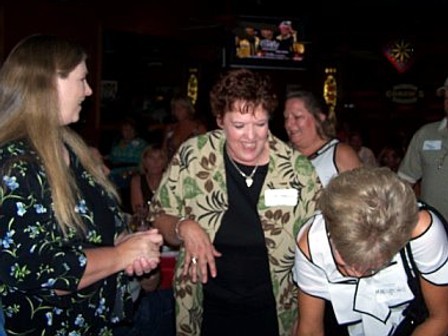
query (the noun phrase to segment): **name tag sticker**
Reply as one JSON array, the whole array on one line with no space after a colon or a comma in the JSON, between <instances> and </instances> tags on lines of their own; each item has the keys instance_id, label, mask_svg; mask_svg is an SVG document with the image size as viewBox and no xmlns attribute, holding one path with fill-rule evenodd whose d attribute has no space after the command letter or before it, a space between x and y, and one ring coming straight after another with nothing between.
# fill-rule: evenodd
<instances>
[{"instance_id":1,"label":"name tag sticker","mask_svg":"<svg viewBox=\"0 0 448 336\"><path fill-rule=\"evenodd\" d=\"M423 150L440 150L442 147L442 141L440 140L425 140L423 144Z\"/></svg>"},{"instance_id":2,"label":"name tag sticker","mask_svg":"<svg viewBox=\"0 0 448 336\"><path fill-rule=\"evenodd\" d=\"M298 202L298 189L288 188L290 189L269 189L265 191L265 206L295 206Z\"/></svg>"},{"instance_id":3,"label":"name tag sticker","mask_svg":"<svg viewBox=\"0 0 448 336\"><path fill-rule=\"evenodd\" d=\"M385 283L378 287L375 291L375 295L379 303L380 302L390 302L391 300L395 300L398 298L402 297L403 293L405 294L406 290L405 286L396 284L389 284Z\"/></svg>"}]
</instances>

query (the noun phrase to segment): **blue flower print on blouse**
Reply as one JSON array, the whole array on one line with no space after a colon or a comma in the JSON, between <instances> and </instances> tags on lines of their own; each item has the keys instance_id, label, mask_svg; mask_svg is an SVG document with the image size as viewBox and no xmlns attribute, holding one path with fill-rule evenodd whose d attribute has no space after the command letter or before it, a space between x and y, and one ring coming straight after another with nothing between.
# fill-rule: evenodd
<instances>
[{"instance_id":1,"label":"blue flower print on blouse","mask_svg":"<svg viewBox=\"0 0 448 336\"><path fill-rule=\"evenodd\" d=\"M4 172L0 179L0 252L3 266L0 271L5 282L0 282L0 296L6 317L7 333L13 335L83 336L87 335L108 336L113 335L111 321L116 319L112 309L116 299L123 303L124 318L132 307L131 297L127 291L119 291L122 287L127 289L127 278L119 273L113 282L109 278L99 281L95 285L76 290L87 264L87 257L83 250L95 246L113 246L114 238L119 234L118 225L114 221L121 213L118 203L84 168L79 159L69 148L70 158L70 168L79 192L76 198L74 211L81 217L85 230L81 235L75 227L68 227L65 236L61 231L56 218L52 194L45 168L37 154L28 143L19 140L0 146L0 168ZM63 296L56 295L55 288L71 293Z\"/></svg>"},{"instance_id":2,"label":"blue flower print on blouse","mask_svg":"<svg viewBox=\"0 0 448 336\"><path fill-rule=\"evenodd\" d=\"M23 215L27 212L25 204L22 202L16 202L17 211L17 215L21 217L23 217Z\"/></svg>"},{"instance_id":3,"label":"blue flower print on blouse","mask_svg":"<svg viewBox=\"0 0 448 336\"><path fill-rule=\"evenodd\" d=\"M47 325L50 326L53 324L53 314L51 312L47 312L45 315L47 320Z\"/></svg>"},{"instance_id":4,"label":"blue flower print on blouse","mask_svg":"<svg viewBox=\"0 0 448 336\"><path fill-rule=\"evenodd\" d=\"M41 214L43 214L47 212L47 209L41 204L35 204L34 207L36 211L36 213Z\"/></svg>"},{"instance_id":5,"label":"blue flower print on blouse","mask_svg":"<svg viewBox=\"0 0 448 336\"><path fill-rule=\"evenodd\" d=\"M56 282L55 279L51 278L46 281L48 282L46 282L41 285L42 287L47 288L45 287L51 288L55 283Z\"/></svg>"},{"instance_id":6,"label":"blue flower print on blouse","mask_svg":"<svg viewBox=\"0 0 448 336\"><path fill-rule=\"evenodd\" d=\"M84 267L87 263L87 258L83 255L82 255L78 257L80 266Z\"/></svg>"},{"instance_id":7,"label":"blue flower print on blouse","mask_svg":"<svg viewBox=\"0 0 448 336\"><path fill-rule=\"evenodd\" d=\"M75 206L75 211L78 213L82 214L86 214L88 209L86 203L86 201L82 199L82 200L79 201L78 205Z\"/></svg>"},{"instance_id":8,"label":"blue flower print on blouse","mask_svg":"<svg viewBox=\"0 0 448 336\"><path fill-rule=\"evenodd\" d=\"M75 325L83 327L82 326L84 325L85 321L85 320L82 315L78 315L75 320Z\"/></svg>"},{"instance_id":9,"label":"blue flower print on blouse","mask_svg":"<svg viewBox=\"0 0 448 336\"><path fill-rule=\"evenodd\" d=\"M16 190L19 186L19 184L17 183L17 179L15 176L9 177L11 176L4 176L3 179L8 189L12 191Z\"/></svg>"},{"instance_id":10,"label":"blue flower print on blouse","mask_svg":"<svg viewBox=\"0 0 448 336\"><path fill-rule=\"evenodd\" d=\"M15 232L16 231L12 230L6 232L6 236L2 239L0 241L0 246L1 246L6 249L10 248L14 243L13 237Z\"/></svg>"},{"instance_id":11,"label":"blue flower print on blouse","mask_svg":"<svg viewBox=\"0 0 448 336\"><path fill-rule=\"evenodd\" d=\"M104 298L102 298L99 303L98 307L97 307L95 315L102 315L104 313L105 309L105 302Z\"/></svg>"}]
</instances>

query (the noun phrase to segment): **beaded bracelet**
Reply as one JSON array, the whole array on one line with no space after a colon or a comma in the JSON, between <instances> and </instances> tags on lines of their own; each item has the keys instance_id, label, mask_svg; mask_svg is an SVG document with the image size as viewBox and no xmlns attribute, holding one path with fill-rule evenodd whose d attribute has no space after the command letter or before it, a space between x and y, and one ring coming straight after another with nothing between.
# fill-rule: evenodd
<instances>
[{"instance_id":1,"label":"beaded bracelet","mask_svg":"<svg viewBox=\"0 0 448 336\"><path fill-rule=\"evenodd\" d=\"M181 217L180 217L178 221L175 224L174 229L176 236L179 241L183 241L183 239L180 234L179 231L179 227L181 223L187 219L189 219L183 216Z\"/></svg>"}]
</instances>

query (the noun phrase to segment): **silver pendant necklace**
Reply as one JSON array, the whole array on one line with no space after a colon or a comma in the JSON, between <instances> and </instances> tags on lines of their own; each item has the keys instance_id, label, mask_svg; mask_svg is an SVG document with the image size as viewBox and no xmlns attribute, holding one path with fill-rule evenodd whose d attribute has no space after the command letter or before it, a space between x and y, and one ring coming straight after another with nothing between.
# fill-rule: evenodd
<instances>
[{"instance_id":1,"label":"silver pendant necklace","mask_svg":"<svg viewBox=\"0 0 448 336\"><path fill-rule=\"evenodd\" d=\"M237 165L230 156L229 154L228 156L230 161L236 169L241 176L245 179L245 184L246 182L247 187L251 187L253 184L253 178L258 168L258 165L256 165L250 174L250 175L245 174Z\"/></svg>"}]
</instances>

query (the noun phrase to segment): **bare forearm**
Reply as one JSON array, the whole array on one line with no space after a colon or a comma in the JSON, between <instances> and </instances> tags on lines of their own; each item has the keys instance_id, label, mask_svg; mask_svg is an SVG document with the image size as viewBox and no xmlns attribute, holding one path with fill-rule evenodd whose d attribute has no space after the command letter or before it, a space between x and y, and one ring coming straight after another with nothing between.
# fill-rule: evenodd
<instances>
[{"instance_id":1,"label":"bare forearm","mask_svg":"<svg viewBox=\"0 0 448 336\"><path fill-rule=\"evenodd\" d=\"M87 287L98 281L111 275L121 270L122 269L119 264L119 257L115 247L100 247L102 248L89 249L83 250L87 258L87 263L86 268L77 288L79 290ZM56 289L56 293L59 295L66 295L71 293L67 291Z\"/></svg>"},{"instance_id":2,"label":"bare forearm","mask_svg":"<svg viewBox=\"0 0 448 336\"><path fill-rule=\"evenodd\" d=\"M156 218L153 225L157 228L164 238L165 242L172 246L179 246L182 242L177 235L175 231L175 227L180 218L175 216L167 215L161 215Z\"/></svg>"},{"instance_id":3,"label":"bare forearm","mask_svg":"<svg viewBox=\"0 0 448 336\"><path fill-rule=\"evenodd\" d=\"M86 267L77 288L79 290L89 286L107 277L120 271L125 271L129 275L135 275L139 276L149 272L157 267L160 260L160 248L163 242L162 236L154 229L118 237L115 242L115 246L107 247L101 247L85 249L84 251L87 260ZM69 293L61 290L56 290L58 295L64 295Z\"/></svg>"},{"instance_id":4,"label":"bare forearm","mask_svg":"<svg viewBox=\"0 0 448 336\"><path fill-rule=\"evenodd\" d=\"M314 297L303 292L299 290L298 304L299 302L299 311L298 324L295 336L324 336L324 320L325 302L321 299Z\"/></svg>"},{"instance_id":5,"label":"bare forearm","mask_svg":"<svg viewBox=\"0 0 448 336\"><path fill-rule=\"evenodd\" d=\"M87 257L87 265L84 273L78 286L78 289L82 289L92 284L113 274L123 270L126 265L121 264L121 259L116 247L103 247L99 248L89 249L84 250Z\"/></svg>"},{"instance_id":6,"label":"bare forearm","mask_svg":"<svg viewBox=\"0 0 448 336\"><path fill-rule=\"evenodd\" d=\"M322 330L308 330L308 328L303 328L299 327L294 335L297 336L324 336L324 331Z\"/></svg>"}]
</instances>

